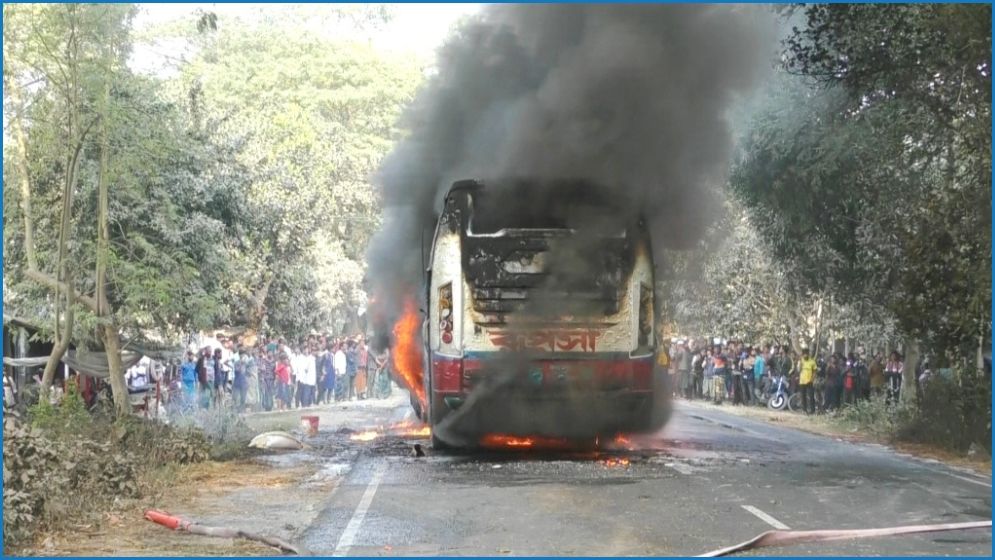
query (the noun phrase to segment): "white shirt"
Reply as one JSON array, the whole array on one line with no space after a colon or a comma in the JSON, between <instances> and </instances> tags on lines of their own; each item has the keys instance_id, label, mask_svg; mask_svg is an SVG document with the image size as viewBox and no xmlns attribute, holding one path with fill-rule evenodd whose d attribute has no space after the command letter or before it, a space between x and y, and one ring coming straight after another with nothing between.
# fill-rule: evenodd
<instances>
[{"instance_id":1,"label":"white shirt","mask_svg":"<svg viewBox=\"0 0 995 560\"><path fill-rule=\"evenodd\" d=\"M333 360L333 366L337 375L344 375L346 372L346 355L342 350L338 350L335 354Z\"/></svg>"},{"instance_id":2,"label":"white shirt","mask_svg":"<svg viewBox=\"0 0 995 560\"><path fill-rule=\"evenodd\" d=\"M314 356L307 354L301 354L295 356L293 367L295 373L298 381L307 385L316 385L316 380L315 361Z\"/></svg>"}]
</instances>

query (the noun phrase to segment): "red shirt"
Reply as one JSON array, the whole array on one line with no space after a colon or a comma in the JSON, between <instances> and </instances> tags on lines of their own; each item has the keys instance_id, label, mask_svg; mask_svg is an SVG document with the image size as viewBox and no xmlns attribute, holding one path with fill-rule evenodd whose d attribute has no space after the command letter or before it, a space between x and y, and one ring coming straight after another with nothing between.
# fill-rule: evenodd
<instances>
[{"instance_id":1,"label":"red shirt","mask_svg":"<svg viewBox=\"0 0 995 560\"><path fill-rule=\"evenodd\" d=\"M276 375L279 382L285 384L289 384L291 376L290 368L288 364L281 362L276 365L275 371Z\"/></svg>"}]
</instances>

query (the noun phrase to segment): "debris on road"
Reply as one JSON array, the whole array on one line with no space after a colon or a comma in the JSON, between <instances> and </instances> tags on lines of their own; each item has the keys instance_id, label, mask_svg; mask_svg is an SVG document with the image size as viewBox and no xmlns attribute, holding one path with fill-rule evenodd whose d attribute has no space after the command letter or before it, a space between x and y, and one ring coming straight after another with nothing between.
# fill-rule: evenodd
<instances>
[{"instance_id":1,"label":"debris on road","mask_svg":"<svg viewBox=\"0 0 995 560\"><path fill-rule=\"evenodd\" d=\"M294 450L303 449L305 446L301 440L286 432L278 431L260 433L249 442L249 447L264 449L273 449Z\"/></svg>"},{"instance_id":2,"label":"debris on road","mask_svg":"<svg viewBox=\"0 0 995 560\"><path fill-rule=\"evenodd\" d=\"M922 533L975 529L992 528L992 520L987 521L926 525L918 525L882 528L845 530L814 530L810 531L790 530L775 530L765 532L752 539L739 544L702 554L697 557L718 557L758 548L786 546L803 543L832 541Z\"/></svg>"},{"instance_id":3,"label":"debris on road","mask_svg":"<svg viewBox=\"0 0 995 560\"><path fill-rule=\"evenodd\" d=\"M300 555L300 550L296 547L279 538L256 534L238 529L225 527L213 527L201 525L192 522L157 510L147 510L144 515L146 519L173 530L213 537L228 538L241 538L262 543L284 552Z\"/></svg>"},{"instance_id":4,"label":"debris on road","mask_svg":"<svg viewBox=\"0 0 995 560\"><path fill-rule=\"evenodd\" d=\"M421 445L417 443L413 445L413 450L412 450L415 457L424 457L425 453Z\"/></svg>"}]
</instances>

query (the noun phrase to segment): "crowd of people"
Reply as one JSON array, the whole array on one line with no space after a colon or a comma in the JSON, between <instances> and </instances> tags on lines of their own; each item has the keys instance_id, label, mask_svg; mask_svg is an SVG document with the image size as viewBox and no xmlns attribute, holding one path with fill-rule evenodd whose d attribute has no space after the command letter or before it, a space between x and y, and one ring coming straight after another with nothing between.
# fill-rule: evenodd
<instances>
[{"instance_id":1,"label":"crowd of people","mask_svg":"<svg viewBox=\"0 0 995 560\"><path fill-rule=\"evenodd\" d=\"M269 339L262 337L249 346L239 338L218 337L219 346L206 346L188 350L182 362L169 364L165 380L170 388L170 403L182 409L230 406L241 412L247 410L286 410L340 401L387 397L391 390L389 349L372 352L363 335L336 338L325 335L312 335L290 344L282 338Z\"/></svg>"},{"instance_id":2,"label":"crowd of people","mask_svg":"<svg viewBox=\"0 0 995 560\"><path fill-rule=\"evenodd\" d=\"M862 347L854 352L815 356L805 347L797 353L786 346L772 345L749 345L742 342L729 342L723 345L677 340L665 359L674 398L707 399L719 404L728 399L735 405L767 404L781 383L787 394L799 393L800 408L808 414L833 411L844 405L881 396L890 404L897 403L901 395L904 366L902 356L895 350L886 357L880 352L869 358ZM930 374L927 368L917 373L917 384L924 385Z\"/></svg>"}]
</instances>

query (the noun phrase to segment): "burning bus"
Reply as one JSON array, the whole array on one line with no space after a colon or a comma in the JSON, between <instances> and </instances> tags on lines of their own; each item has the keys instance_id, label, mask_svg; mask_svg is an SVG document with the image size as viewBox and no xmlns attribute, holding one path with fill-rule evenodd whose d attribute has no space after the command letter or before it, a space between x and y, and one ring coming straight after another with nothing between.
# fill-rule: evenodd
<instances>
[{"instance_id":1,"label":"burning bus","mask_svg":"<svg viewBox=\"0 0 995 560\"><path fill-rule=\"evenodd\" d=\"M649 234L644 220L598 186L582 181L511 180L498 182L458 181L448 191L430 244L424 243L425 258L422 386L415 389L419 399L412 398L420 417L431 425L434 446L469 446L490 434L581 439L652 430L664 423L671 405L653 368L657 349L654 303L654 268Z\"/></svg>"}]
</instances>

